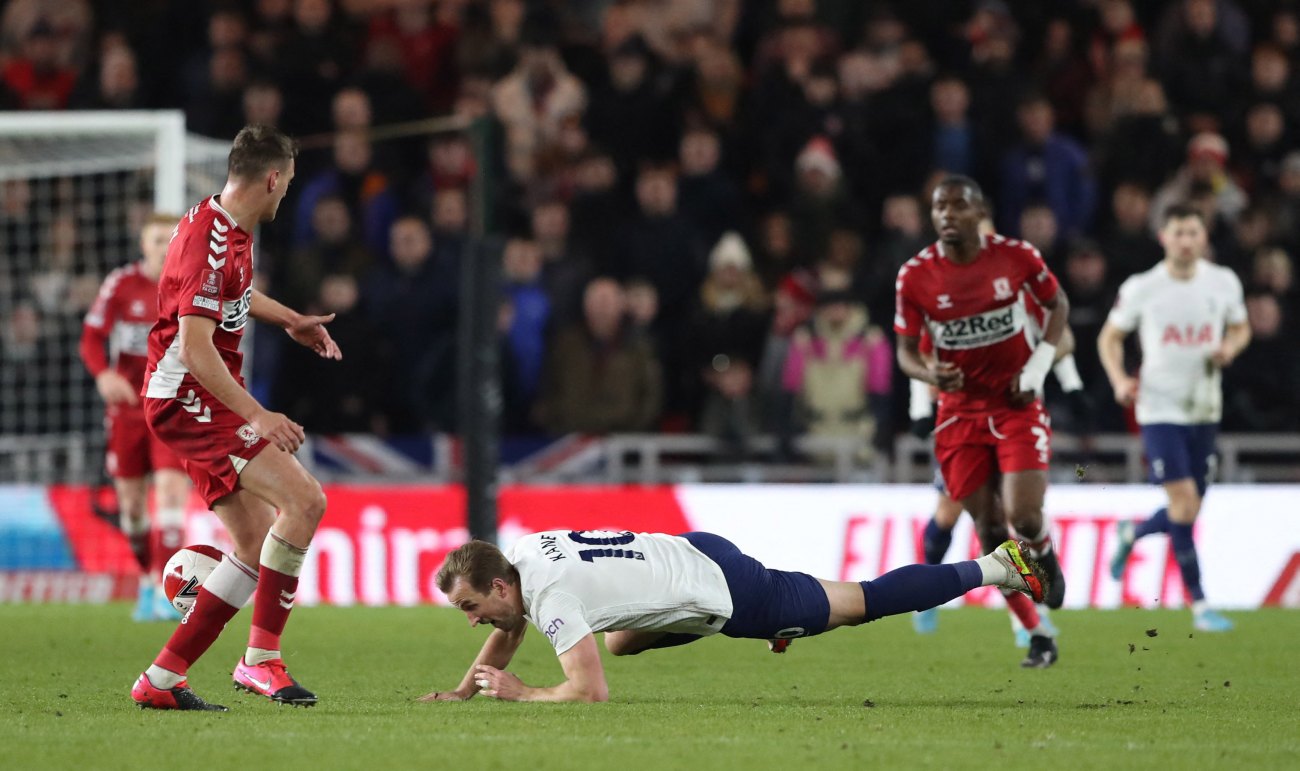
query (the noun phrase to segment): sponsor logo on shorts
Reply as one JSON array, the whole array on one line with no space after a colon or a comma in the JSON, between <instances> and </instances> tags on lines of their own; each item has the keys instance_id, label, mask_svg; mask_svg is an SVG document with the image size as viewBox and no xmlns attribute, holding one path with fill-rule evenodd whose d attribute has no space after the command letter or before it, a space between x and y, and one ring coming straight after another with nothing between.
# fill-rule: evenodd
<instances>
[{"instance_id":1,"label":"sponsor logo on shorts","mask_svg":"<svg viewBox=\"0 0 1300 771\"><path fill-rule=\"evenodd\" d=\"M200 295L195 295L193 299L193 306L215 312L219 312L221 308L221 304L218 300Z\"/></svg>"},{"instance_id":2,"label":"sponsor logo on shorts","mask_svg":"<svg viewBox=\"0 0 1300 771\"><path fill-rule=\"evenodd\" d=\"M244 424L237 429L236 433L238 438L244 442L247 448L251 448L260 440L260 436L252 428L250 424Z\"/></svg>"},{"instance_id":3,"label":"sponsor logo on shorts","mask_svg":"<svg viewBox=\"0 0 1300 771\"><path fill-rule=\"evenodd\" d=\"M1010 338L1021 332L1024 325L1023 308L1018 302L1007 306L975 315L944 321L932 321L932 335L936 347L951 350L973 349L993 345Z\"/></svg>"}]
</instances>

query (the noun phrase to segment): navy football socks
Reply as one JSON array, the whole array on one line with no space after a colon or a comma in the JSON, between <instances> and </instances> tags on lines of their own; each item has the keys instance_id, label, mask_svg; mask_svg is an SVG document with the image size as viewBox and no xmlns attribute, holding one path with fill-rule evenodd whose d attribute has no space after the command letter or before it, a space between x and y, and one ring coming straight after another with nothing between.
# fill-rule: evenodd
<instances>
[{"instance_id":1,"label":"navy football socks","mask_svg":"<svg viewBox=\"0 0 1300 771\"><path fill-rule=\"evenodd\" d=\"M1139 539L1148 535L1170 532L1171 525L1168 516L1168 509L1163 507L1153 513L1151 517L1136 526L1134 532L1134 538Z\"/></svg>"},{"instance_id":2,"label":"navy football socks","mask_svg":"<svg viewBox=\"0 0 1300 771\"><path fill-rule=\"evenodd\" d=\"M925 563L929 565L935 565L942 564L945 555L950 546L952 539L952 530L940 528L935 518L930 518L923 532L922 544Z\"/></svg>"},{"instance_id":3,"label":"navy football socks","mask_svg":"<svg viewBox=\"0 0 1300 771\"><path fill-rule=\"evenodd\" d=\"M892 570L873 580L859 582L863 589L866 606L866 621L870 622L883 617L937 607L983 584L981 568L973 560L945 565L911 565Z\"/></svg>"},{"instance_id":4,"label":"navy football socks","mask_svg":"<svg viewBox=\"0 0 1300 771\"><path fill-rule=\"evenodd\" d=\"M1169 523L1169 532L1174 555L1180 571L1186 591L1193 602L1204 600L1204 594L1201 586L1199 564L1198 558L1193 538L1193 525L1189 524Z\"/></svg>"}]
</instances>

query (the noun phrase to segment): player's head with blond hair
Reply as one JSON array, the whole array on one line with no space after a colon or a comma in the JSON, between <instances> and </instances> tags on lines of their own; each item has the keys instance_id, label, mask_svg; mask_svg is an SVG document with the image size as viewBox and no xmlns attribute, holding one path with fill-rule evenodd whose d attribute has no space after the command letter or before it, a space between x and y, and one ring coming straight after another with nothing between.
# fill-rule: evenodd
<instances>
[{"instance_id":1,"label":"player's head with blond hair","mask_svg":"<svg viewBox=\"0 0 1300 771\"><path fill-rule=\"evenodd\" d=\"M487 592L495 579L501 579L512 586L519 583L519 573L497 546L483 540L471 540L449 554L436 576L436 584L442 592L449 593L458 578L464 579L472 589L480 593Z\"/></svg>"},{"instance_id":2,"label":"player's head with blond hair","mask_svg":"<svg viewBox=\"0 0 1300 771\"><path fill-rule=\"evenodd\" d=\"M144 262L146 272L152 277L160 276L168 246L180 216L162 212L152 212L145 218L140 230L139 248Z\"/></svg>"},{"instance_id":3,"label":"player's head with blond hair","mask_svg":"<svg viewBox=\"0 0 1300 771\"><path fill-rule=\"evenodd\" d=\"M251 124L244 127L235 137L228 158L228 186L233 185L248 191L258 197L255 215L258 222L273 220L293 176L298 147L297 142L275 127L263 124Z\"/></svg>"}]
</instances>

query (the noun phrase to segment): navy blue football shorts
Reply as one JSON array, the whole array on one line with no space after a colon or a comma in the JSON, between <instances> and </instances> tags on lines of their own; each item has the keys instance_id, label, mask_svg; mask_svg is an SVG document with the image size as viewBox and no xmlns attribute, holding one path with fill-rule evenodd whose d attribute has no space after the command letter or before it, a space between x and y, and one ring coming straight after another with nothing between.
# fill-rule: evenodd
<instances>
[{"instance_id":1,"label":"navy blue football shorts","mask_svg":"<svg viewBox=\"0 0 1300 771\"><path fill-rule=\"evenodd\" d=\"M830 612L829 599L817 579L805 573L768 569L759 561L741 552L737 546L723 537L708 532L688 532L680 535L720 566L727 582L733 605L733 615L720 630L722 634L735 638L778 639L812 636L826 631Z\"/></svg>"},{"instance_id":2,"label":"navy blue football shorts","mask_svg":"<svg viewBox=\"0 0 1300 771\"><path fill-rule=\"evenodd\" d=\"M1216 464L1216 446L1217 424L1181 424L1159 423L1141 426L1141 433L1149 465L1151 481L1157 485L1189 478L1193 479L1201 496L1205 495Z\"/></svg>"}]
</instances>

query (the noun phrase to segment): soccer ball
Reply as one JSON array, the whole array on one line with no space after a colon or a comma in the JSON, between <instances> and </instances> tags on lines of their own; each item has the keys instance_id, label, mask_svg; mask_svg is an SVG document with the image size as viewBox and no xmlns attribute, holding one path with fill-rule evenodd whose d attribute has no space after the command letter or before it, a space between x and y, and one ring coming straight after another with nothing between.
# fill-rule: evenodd
<instances>
[{"instance_id":1,"label":"soccer ball","mask_svg":"<svg viewBox=\"0 0 1300 771\"><path fill-rule=\"evenodd\" d=\"M183 614L188 612L193 605L199 590L203 583L220 562L224 554L217 548L207 545L190 545L180 549L168 560L163 572L163 588L168 599L175 608Z\"/></svg>"}]
</instances>

